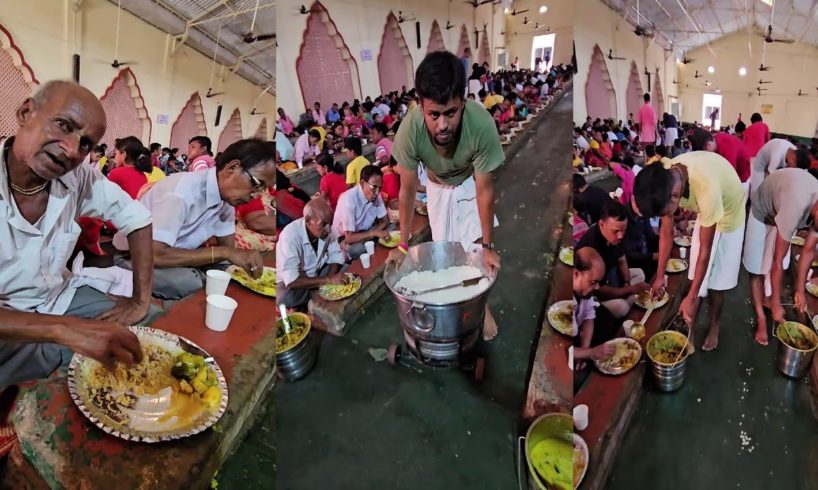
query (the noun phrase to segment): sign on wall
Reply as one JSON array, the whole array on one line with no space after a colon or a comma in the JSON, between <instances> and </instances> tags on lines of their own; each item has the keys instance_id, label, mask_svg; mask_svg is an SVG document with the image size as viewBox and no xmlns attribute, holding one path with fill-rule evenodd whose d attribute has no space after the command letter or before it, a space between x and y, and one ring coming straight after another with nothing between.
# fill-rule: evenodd
<instances>
[{"instance_id":1,"label":"sign on wall","mask_svg":"<svg viewBox=\"0 0 818 490\"><path fill-rule=\"evenodd\" d=\"M169 116L166 114L158 114L157 117L157 124L162 125L168 125L169 121Z\"/></svg>"},{"instance_id":2,"label":"sign on wall","mask_svg":"<svg viewBox=\"0 0 818 490\"><path fill-rule=\"evenodd\" d=\"M373 59L372 56L372 50L368 49L366 49L361 51L361 60L364 61L369 61Z\"/></svg>"},{"instance_id":3,"label":"sign on wall","mask_svg":"<svg viewBox=\"0 0 818 490\"><path fill-rule=\"evenodd\" d=\"M761 107L761 113L764 114L771 114L773 111L773 105L771 104L762 104Z\"/></svg>"}]
</instances>

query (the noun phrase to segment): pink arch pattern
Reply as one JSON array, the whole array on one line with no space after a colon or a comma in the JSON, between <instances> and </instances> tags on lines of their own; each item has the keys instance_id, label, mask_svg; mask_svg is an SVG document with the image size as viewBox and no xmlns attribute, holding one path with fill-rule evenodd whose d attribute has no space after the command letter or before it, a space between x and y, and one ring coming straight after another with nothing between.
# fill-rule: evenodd
<instances>
[{"instance_id":1,"label":"pink arch pattern","mask_svg":"<svg viewBox=\"0 0 818 490\"><path fill-rule=\"evenodd\" d=\"M427 54L432 52L439 51L445 51L445 45L439 25L437 20L433 20L431 28L429 41L428 46Z\"/></svg>"},{"instance_id":2,"label":"pink arch pattern","mask_svg":"<svg viewBox=\"0 0 818 490\"><path fill-rule=\"evenodd\" d=\"M381 44L381 49L377 61L381 90L382 94L401 89L403 85L410 86L413 78L413 61L396 17L391 11L387 17Z\"/></svg>"},{"instance_id":3,"label":"pink arch pattern","mask_svg":"<svg viewBox=\"0 0 818 490\"><path fill-rule=\"evenodd\" d=\"M14 43L10 33L0 24L0 137L9 136L15 133L18 127L16 119L16 112L19 107L34 91L39 83L36 79L30 66L26 63L22 53Z\"/></svg>"},{"instance_id":4,"label":"pink arch pattern","mask_svg":"<svg viewBox=\"0 0 818 490\"><path fill-rule=\"evenodd\" d=\"M481 33L480 48L480 63L488 62L491 67L491 60L490 49L488 39L488 34L485 28Z\"/></svg>"},{"instance_id":5,"label":"pink arch pattern","mask_svg":"<svg viewBox=\"0 0 818 490\"><path fill-rule=\"evenodd\" d=\"M243 137L240 111L237 107L232 113L219 138L218 147L217 151L222 152L231 144L242 139Z\"/></svg>"},{"instance_id":6,"label":"pink arch pattern","mask_svg":"<svg viewBox=\"0 0 818 490\"><path fill-rule=\"evenodd\" d=\"M146 145L150 144L150 138L152 126L145 102L135 76L130 68L125 68L120 71L100 99L101 103L106 115L107 123L106 133L100 142L108 145L109 150L113 148L116 139L131 136L136 136Z\"/></svg>"},{"instance_id":7,"label":"pink arch pattern","mask_svg":"<svg viewBox=\"0 0 818 490\"><path fill-rule=\"evenodd\" d=\"M645 92L643 90L640 75L636 64L633 60L631 63L627 89L626 94L626 109L629 114L633 113L635 117L644 101L643 98Z\"/></svg>"},{"instance_id":8,"label":"pink arch pattern","mask_svg":"<svg viewBox=\"0 0 818 490\"><path fill-rule=\"evenodd\" d=\"M187 148L188 142L193 136L207 136L207 130L201 100L198 92L194 92L189 99L172 126L169 147L183 150Z\"/></svg>"},{"instance_id":9,"label":"pink arch pattern","mask_svg":"<svg viewBox=\"0 0 818 490\"><path fill-rule=\"evenodd\" d=\"M652 100L651 100L654 110L659 118L661 119L663 113L665 112L664 107L664 96L662 88L658 70L654 76L655 80L653 87L653 92L651 96Z\"/></svg>"},{"instance_id":10,"label":"pink arch pattern","mask_svg":"<svg viewBox=\"0 0 818 490\"><path fill-rule=\"evenodd\" d=\"M268 140L267 118L265 116L261 121L257 130L254 136L257 139Z\"/></svg>"},{"instance_id":11,"label":"pink arch pattern","mask_svg":"<svg viewBox=\"0 0 818 490\"><path fill-rule=\"evenodd\" d=\"M460 33L458 49L458 56L462 58L464 56L466 48L470 48L470 43L468 31L465 25L461 25L461 29Z\"/></svg>"},{"instance_id":12,"label":"pink arch pattern","mask_svg":"<svg viewBox=\"0 0 818 490\"><path fill-rule=\"evenodd\" d=\"M330 107L332 103L361 97L361 86L357 64L344 40L326 9L319 1L315 1L310 9L312 13L309 14L304 32L299 55L296 61L296 71L305 107L312 108L315 101L321 102L322 107Z\"/></svg>"},{"instance_id":13,"label":"pink arch pattern","mask_svg":"<svg viewBox=\"0 0 818 490\"><path fill-rule=\"evenodd\" d=\"M585 89L587 115L593 118L616 118L617 113L616 106L616 94L606 65L604 56L598 45L594 45L592 52L588 78L586 82Z\"/></svg>"}]
</instances>

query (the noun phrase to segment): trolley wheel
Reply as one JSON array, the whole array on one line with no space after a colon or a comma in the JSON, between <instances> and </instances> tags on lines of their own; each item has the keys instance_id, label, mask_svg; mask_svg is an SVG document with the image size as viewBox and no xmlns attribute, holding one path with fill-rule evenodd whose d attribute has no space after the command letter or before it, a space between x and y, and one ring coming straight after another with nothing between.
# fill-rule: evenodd
<instances>
[{"instance_id":1,"label":"trolley wheel","mask_svg":"<svg viewBox=\"0 0 818 490\"><path fill-rule=\"evenodd\" d=\"M484 357L478 357L475 362L474 369L474 377L476 381L481 382L485 379L485 367L486 361Z\"/></svg>"},{"instance_id":2,"label":"trolley wheel","mask_svg":"<svg viewBox=\"0 0 818 490\"><path fill-rule=\"evenodd\" d=\"M392 365L396 364L400 356L400 347L397 343L393 343L388 346L387 352L387 361Z\"/></svg>"}]
</instances>

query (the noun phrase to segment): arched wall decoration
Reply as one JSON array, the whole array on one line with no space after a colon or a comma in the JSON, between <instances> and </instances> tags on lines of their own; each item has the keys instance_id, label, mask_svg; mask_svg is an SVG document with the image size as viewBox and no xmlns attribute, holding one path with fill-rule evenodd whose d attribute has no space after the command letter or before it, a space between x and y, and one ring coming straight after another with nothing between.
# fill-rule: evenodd
<instances>
[{"instance_id":1,"label":"arched wall decoration","mask_svg":"<svg viewBox=\"0 0 818 490\"><path fill-rule=\"evenodd\" d=\"M635 117L644 101L643 99L644 93L641 80L637 66L634 60L631 63L626 95L626 109L629 114L633 113Z\"/></svg>"},{"instance_id":2,"label":"arched wall decoration","mask_svg":"<svg viewBox=\"0 0 818 490\"><path fill-rule=\"evenodd\" d=\"M237 107L232 113L219 138L217 148L217 152L222 152L231 144L242 139L243 137L240 111Z\"/></svg>"},{"instance_id":3,"label":"arched wall decoration","mask_svg":"<svg viewBox=\"0 0 818 490\"><path fill-rule=\"evenodd\" d=\"M480 47L480 64L487 62L491 66L491 57L487 31L484 29L481 34Z\"/></svg>"},{"instance_id":4,"label":"arched wall decoration","mask_svg":"<svg viewBox=\"0 0 818 490\"><path fill-rule=\"evenodd\" d=\"M661 118L663 113L665 112L664 107L664 96L658 71L657 71L655 75L655 81L653 87L653 92L651 96L652 100L652 105L658 117Z\"/></svg>"},{"instance_id":5,"label":"arched wall decoration","mask_svg":"<svg viewBox=\"0 0 818 490\"><path fill-rule=\"evenodd\" d=\"M431 28L429 41L428 45L427 54L432 52L439 51L446 51L444 40L437 20L433 20Z\"/></svg>"},{"instance_id":6,"label":"arched wall decoration","mask_svg":"<svg viewBox=\"0 0 818 490\"><path fill-rule=\"evenodd\" d=\"M16 118L16 112L19 107L36 89L39 84L31 68L26 62L20 49L15 45L10 33L0 24L0 137L9 136L16 133L18 126Z\"/></svg>"},{"instance_id":7,"label":"arched wall decoration","mask_svg":"<svg viewBox=\"0 0 818 490\"><path fill-rule=\"evenodd\" d=\"M380 84L382 94L401 89L403 85L410 87L413 80L413 61L396 17L391 11L387 17L382 38L381 49L377 59Z\"/></svg>"},{"instance_id":8,"label":"arched wall decoration","mask_svg":"<svg viewBox=\"0 0 818 490\"><path fill-rule=\"evenodd\" d=\"M458 57L462 58L464 56L466 48L470 48L470 43L468 31L464 23L461 27L458 48Z\"/></svg>"},{"instance_id":9,"label":"arched wall decoration","mask_svg":"<svg viewBox=\"0 0 818 490\"><path fill-rule=\"evenodd\" d=\"M116 139L134 135L141 140L143 144L149 145L152 125L141 91L134 74L130 68L124 68L118 74L100 98L101 104L106 114L107 124L105 134L100 142L108 145L109 150L113 149L114 143Z\"/></svg>"},{"instance_id":10,"label":"arched wall decoration","mask_svg":"<svg viewBox=\"0 0 818 490\"><path fill-rule=\"evenodd\" d=\"M261 121L257 130L254 136L257 139L268 140L267 118L265 116Z\"/></svg>"},{"instance_id":11,"label":"arched wall decoration","mask_svg":"<svg viewBox=\"0 0 818 490\"><path fill-rule=\"evenodd\" d=\"M312 5L304 31L299 55L296 61L296 71L305 108L312 108L315 101L319 101L324 108L329 108L333 102L351 101L356 98L361 98L361 86L357 63L326 9L320 2L316 1Z\"/></svg>"},{"instance_id":12,"label":"arched wall decoration","mask_svg":"<svg viewBox=\"0 0 818 490\"><path fill-rule=\"evenodd\" d=\"M586 82L585 89L587 115L593 118L616 118L617 114L616 105L616 94L606 65L604 56L598 45L594 45L592 52L588 78Z\"/></svg>"},{"instance_id":13,"label":"arched wall decoration","mask_svg":"<svg viewBox=\"0 0 818 490\"><path fill-rule=\"evenodd\" d=\"M190 139L195 136L207 136L207 131L202 103L198 92L194 92L185 105L173 124L171 131L169 146L171 148L177 148L185 152Z\"/></svg>"}]
</instances>

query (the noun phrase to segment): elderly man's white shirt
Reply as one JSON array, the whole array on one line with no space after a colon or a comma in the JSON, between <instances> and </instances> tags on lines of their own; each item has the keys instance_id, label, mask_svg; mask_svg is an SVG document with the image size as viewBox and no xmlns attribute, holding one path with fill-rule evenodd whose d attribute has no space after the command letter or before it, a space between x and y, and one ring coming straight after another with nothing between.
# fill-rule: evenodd
<instances>
[{"instance_id":1,"label":"elderly man's white shirt","mask_svg":"<svg viewBox=\"0 0 818 490\"><path fill-rule=\"evenodd\" d=\"M305 218L300 218L285 226L279 237L276 248L276 256L277 280L288 286L302 275L313 278L327 264L344 264L344 257L336 237L331 233L327 240L318 239L317 250L311 245L306 227Z\"/></svg>"},{"instance_id":2,"label":"elderly man's white shirt","mask_svg":"<svg viewBox=\"0 0 818 490\"><path fill-rule=\"evenodd\" d=\"M332 232L339 237L344 236L347 231L352 232L366 231L372 228L377 219L385 217L387 213L386 209L380 196L378 196L374 202L369 202L364 195L361 185L359 184L341 194L336 207L332 228Z\"/></svg>"}]
</instances>

